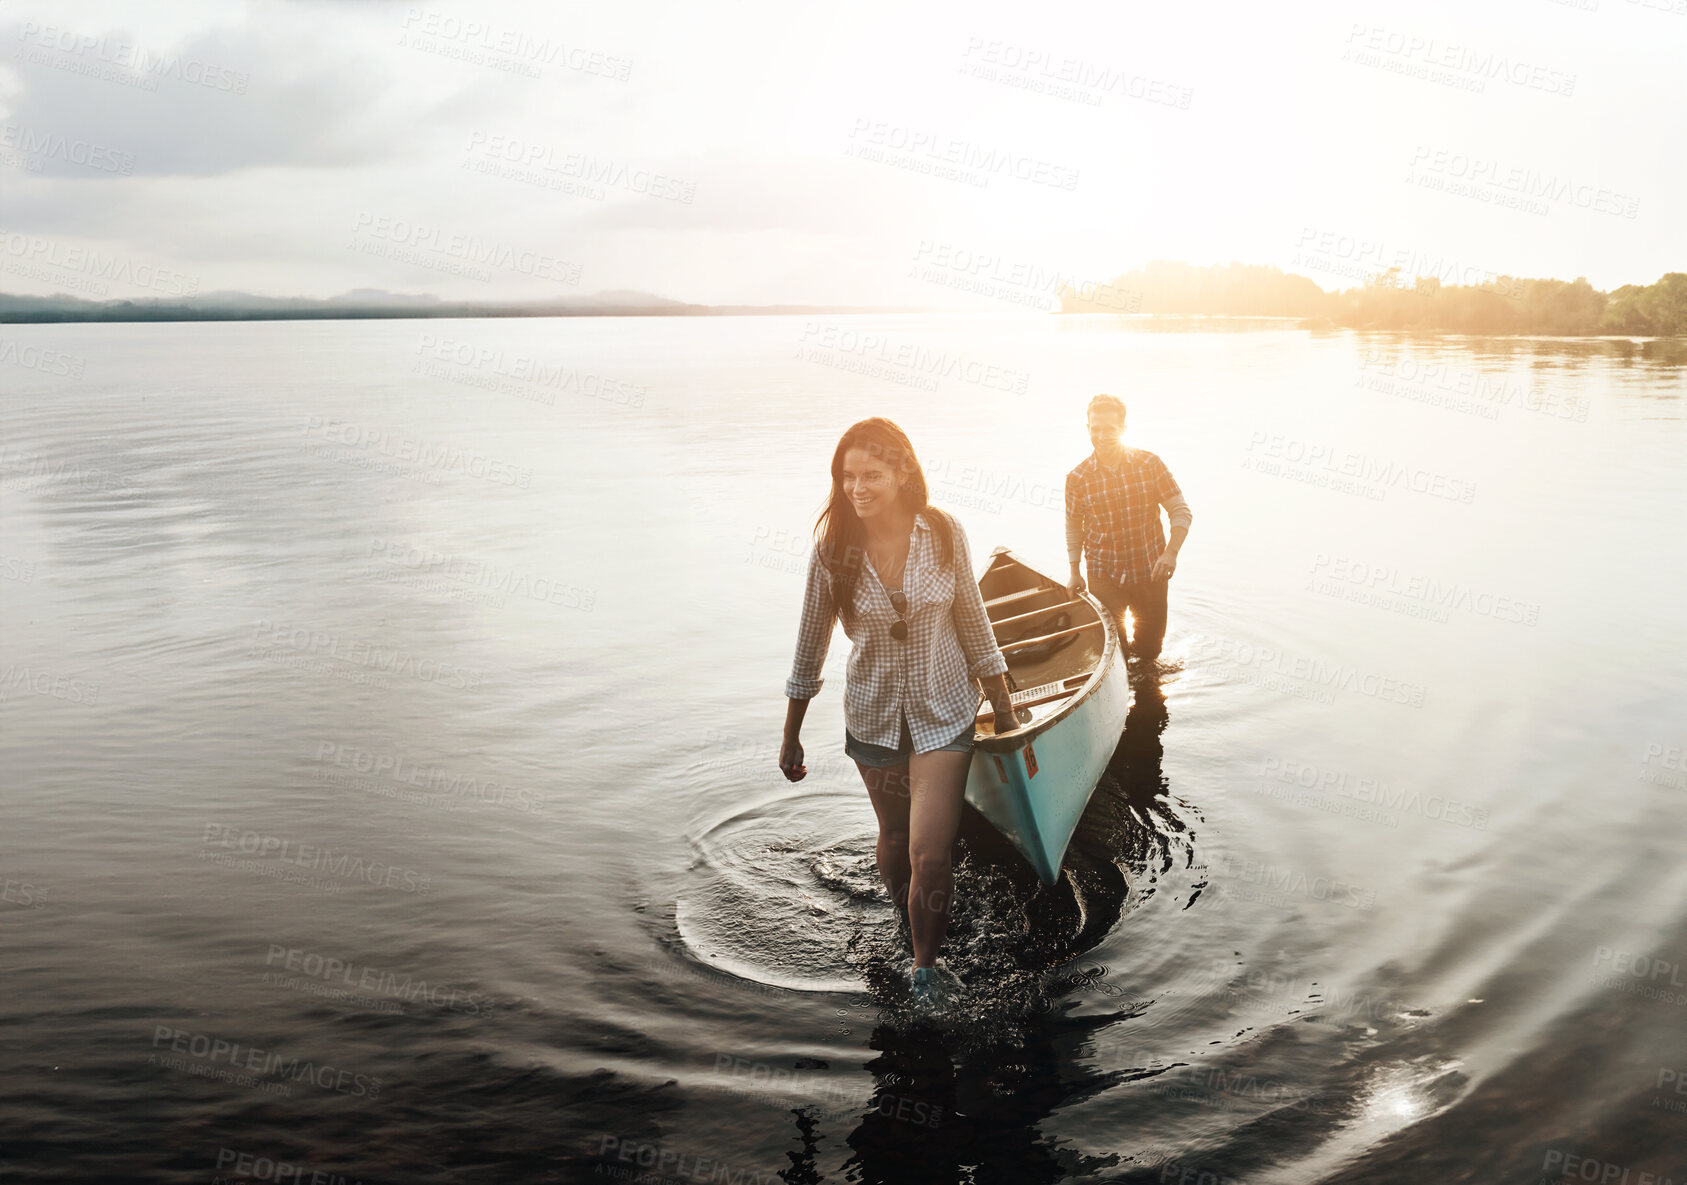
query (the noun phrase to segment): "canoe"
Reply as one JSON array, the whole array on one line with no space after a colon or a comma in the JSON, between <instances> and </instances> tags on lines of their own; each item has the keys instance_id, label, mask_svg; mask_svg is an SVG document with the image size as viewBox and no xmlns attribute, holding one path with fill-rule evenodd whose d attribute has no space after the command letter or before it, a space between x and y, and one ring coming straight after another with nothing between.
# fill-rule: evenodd
<instances>
[{"instance_id":1,"label":"canoe","mask_svg":"<svg viewBox=\"0 0 1687 1185\"><path fill-rule=\"evenodd\" d=\"M1088 592L1073 598L1064 585L1029 566L1004 547L997 547L978 584L998 642L1008 662L1013 704L1032 720L1009 733L995 735L992 710L982 698L965 798L1025 857L1045 885L1056 883L1070 838L1122 734L1133 694L1114 617Z\"/></svg>"}]
</instances>

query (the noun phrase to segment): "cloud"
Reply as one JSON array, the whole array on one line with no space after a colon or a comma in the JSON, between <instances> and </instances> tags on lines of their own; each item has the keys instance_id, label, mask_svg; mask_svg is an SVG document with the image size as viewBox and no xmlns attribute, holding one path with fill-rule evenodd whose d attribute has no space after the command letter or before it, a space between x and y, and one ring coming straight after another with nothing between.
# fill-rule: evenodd
<instances>
[{"instance_id":1,"label":"cloud","mask_svg":"<svg viewBox=\"0 0 1687 1185\"><path fill-rule=\"evenodd\" d=\"M218 176L264 165L333 170L422 153L454 96L437 88L408 88L390 60L361 51L356 36L327 37L284 21L206 29L167 45L151 44L125 26L98 31L52 29L40 21L0 24L0 42L16 46L4 125L7 148L30 163L24 167L42 177L88 180L126 176Z\"/></svg>"},{"instance_id":2,"label":"cloud","mask_svg":"<svg viewBox=\"0 0 1687 1185\"><path fill-rule=\"evenodd\" d=\"M706 7L442 0L392 5L311 0L236 6L217 0L0 0L0 230L198 274L206 286L320 295L365 286L469 295L533 295L524 273L473 277L450 270L451 251L391 238L365 244L368 216L567 259L585 269L582 290L628 286L694 300L908 302L910 260L928 239L1015 265L1029 260L1101 279L1153 258L1274 263L1293 271L1298 241L1310 225L1512 273L1586 275L1601 287L1654 276L1682 254L1682 155L1655 152L1656 127L1622 114L1679 108L1683 77L1666 69L1668 20L1632 4L1522 28L1454 6L1422 18L1426 34L1503 50L1583 75L1573 101L1496 83L1481 95L1339 61L1352 20L1335 0L1317 0L1293 28L1260 17L1215 40L1202 10L1084 5L1051 17L873 3L841 10L761 3L754 21L720 23ZM1424 146L1638 196L1638 217L1614 217L1561 204L1547 218L1402 179ZM1068 64L1130 70L1195 88L1190 110L1108 96L1098 107L1050 91ZM974 150L1055 166L1079 182L1069 190L981 167L962 178L944 166L952 149L971 161ZM974 69L961 56L1004 58L1022 50L1053 54L1044 67ZM1 282L30 290L63 281L13 270ZM936 136L934 149L898 151L903 134ZM890 135L858 134L863 120L886 122ZM915 278L916 297L948 296Z\"/></svg>"}]
</instances>

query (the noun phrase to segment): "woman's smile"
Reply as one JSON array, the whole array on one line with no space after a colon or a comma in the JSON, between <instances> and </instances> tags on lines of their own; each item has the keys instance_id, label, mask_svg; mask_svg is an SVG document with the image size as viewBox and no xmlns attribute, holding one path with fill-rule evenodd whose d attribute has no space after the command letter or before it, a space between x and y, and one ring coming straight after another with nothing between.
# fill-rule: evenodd
<instances>
[{"instance_id":1,"label":"woman's smile","mask_svg":"<svg viewBox=\"0 0 1687 1185\"><path fill-rule=\"evenodd\" d=\"M875 517L884 512L895 503L900 489L895 470L871 450L858 447L847 450L844 456L839 481L842 492L847 498L851 507L860 518Z\"/></svg>"}]
</instances>

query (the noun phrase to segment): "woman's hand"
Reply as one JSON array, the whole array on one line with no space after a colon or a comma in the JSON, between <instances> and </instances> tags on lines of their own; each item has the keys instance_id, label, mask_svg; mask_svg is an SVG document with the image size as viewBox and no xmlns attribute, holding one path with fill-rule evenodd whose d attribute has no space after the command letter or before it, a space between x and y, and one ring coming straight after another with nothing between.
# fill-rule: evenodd
<instances>
[{"instance_id":1,"label":"woman's hand","mask_svg":"<svg viewBox=\"0 0 1687 1185\"><path fill-rule=\"evenodd\" d=\"M1007 673L990 676L981 680L983 692L988 698L994 711L992 730L998 735L1012 730L1031 721L1028 713L1017 713L1012 705L1010 688Z\"/></svg>"},{"instance_id":2,"label":"woman's hand","mask_svg":"<svg viewBox=\"0 0 1687 1185\"><path fill-rule=\"evenodd\" d=\"M787 717L782 730L782 741L779 758L780 770L789 781L795 782L805 777L807 772L804 763L804 752L799 740L801 726L809 700L792 698L788 700Z\"/></svg>"},{"instance_id":3,"label":"woman's hand","mask_svg":"<svg viewBox=\"0 0 1687 1185\"><path fill-rule=\"evenodd\" d=\"M804 749L796 738L787 738L782 741L779 758L779 766L781 771L788 780L794 782L802 780L807 772L804 762Z\"/></svg>"},{"instance_id":4,"label":"woman's hand","mask_svg":"<svg viewBox=\"0 0 1687 1185\"><path fill-rule=\"evenodd\" d=\"M995 735L1002 735L1030 722L1030 713L1020 712L1011 707L1011 703L1004 702L992 703L995 710L992 727Z\"/></svg>"}]
</instances>

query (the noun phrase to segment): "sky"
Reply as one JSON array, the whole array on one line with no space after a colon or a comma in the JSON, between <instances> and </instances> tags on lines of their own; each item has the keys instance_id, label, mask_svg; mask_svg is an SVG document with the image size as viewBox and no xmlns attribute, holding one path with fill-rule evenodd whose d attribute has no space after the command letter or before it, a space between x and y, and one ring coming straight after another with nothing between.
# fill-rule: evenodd
<instances>
[{"instance_id":1,"label":"sky","mask_svg":"<svg viewBox=\"0 0 1687 1185\"><path fill-rule=\"evenodd\" d=\"M1338 290L1390 266L1468 284L1496 274L1586 279L1605 290L1687 267L1687 0L1466 0L1460 3L1000 3L473 3L6 2L0 9L0 292L132 299L222 290L320 298L366 288L471 300L530 299L629 290L706 304L812 304L1038 311L1061 282L1087 291L1153 259L1274 265Z\"/></svg>"}]
</instances>

